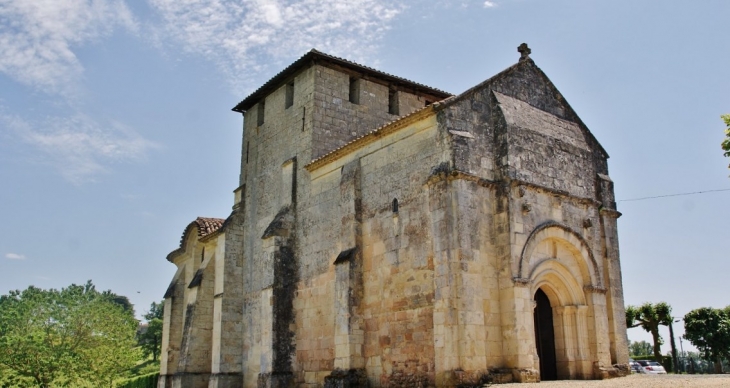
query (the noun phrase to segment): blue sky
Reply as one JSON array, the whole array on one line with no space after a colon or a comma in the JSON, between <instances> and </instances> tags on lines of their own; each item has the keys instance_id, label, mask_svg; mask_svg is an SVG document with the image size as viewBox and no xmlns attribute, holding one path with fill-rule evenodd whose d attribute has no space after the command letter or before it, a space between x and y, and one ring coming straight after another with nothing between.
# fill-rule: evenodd
<instances>
[{"instance_id":1,"label":"blue sky","mask_svg":"<svg viewBox=\"0 0 730 388\"><path fill-rule=\"evenodd\" d=\"M450 2L365 0L149 0L145 1L101 0L0 0L0 293L33 285L49 289L92 279L97 286L130 297L139 314L161 298L175 269L164 257L177 247L184 227L198 216L225 217L229 214L238 177L242 120L231 108L253 90L312 47L457 94L518 61L517 45L526 41L534 51L531 56L550 77L611 156L608 164L618 200L730 188L728 159L722 157L723 113L730 113L730 41L726 27L729 1L623 1L467 0ZM730 303L730 262L727 249L730 191L618 203L622 269L627 304L668 301L678 317L700 306L724 307ZM631 329L630 339L649 339L637 329Z\"/></svg>"}]
</instances>

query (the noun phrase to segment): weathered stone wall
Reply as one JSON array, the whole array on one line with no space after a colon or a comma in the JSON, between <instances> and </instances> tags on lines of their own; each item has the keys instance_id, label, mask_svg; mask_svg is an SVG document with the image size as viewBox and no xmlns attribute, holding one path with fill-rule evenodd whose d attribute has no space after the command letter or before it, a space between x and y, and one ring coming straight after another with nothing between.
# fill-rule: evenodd
<instances>
[{"instance_id":1,"label":"weathered stone wall","mask_svg":"<svg viewBox=\"0 0 730 388\"><path fill-rule=\"evenodd\" d=\"M310 235L302 239L302 248L309 247L315 259L324 256L329 273L305 282L298 291L297 305L297 326L303 329L297 336L297 360L305 375L304 383L313 385L322 384L327 368L332 369L331 359L337 363L341 354L351 358L349 367L365 367L372 386L405 386L416 381L434 382L434 359L433 308L435 293L431 216L422 210L429 207L429 193L425 189L433 168L449 159L444 135L438 132L435 117L414 124L312 172L313 206L301 210ZM332 272L340 273L330 266L339 253L352 247L357 240L362 242L356 247L360 252L360 281L347 276L333 278ZM356 201L350 207L342 203L344 193L350 190L344 175L354 162L358 171L358 194L346 197L346 201ZM359 320L341 321L337 307L343 303L355 304L353 311ZM361 237L357 239L343 232L354 218L361 218ZM332 292L337 289L348 289L347 282L353 282L349 302L340 300ZM351 331L349 336L331 338L339 329L334 322L343 322ZM328 229L332 238L316 239ZM324 340L316 340L320 329L324 332ZM349 339L350 343L339 343L338 338ZM311 256L303 254L305 266ZM394 212L394 199L399 204ZM336 354L331 354L332 344ZM360 212L359 216L349 212Z\"/></svg>"},{"instance_id":2,"label":"weathered stone wall","mask_svg":"<svg viewBox=\"0 0 730 388\"><path fill-rule=\"evenodd\" d=\"M177 371L179 352L182 335L183 319L183 312L185 307L184 292L186 285L184 281L184 266L180 266L176 272L171 283L168 287L165 297L163 331L161 347L160 362L161 367L160 376L158 383L158 388L170 388L172 385L172 377Z\"/></svg>"},{"instance_id":3,"label":"weathered stone wall","mask_svg":"<svg viewBox=\"0 0 730 388\"><path fill-rule=\"evenodd\" d=\"M313 159L318 157L345 144L351 140L363 135L400 116L405 116L416 110L424 107L427 102L434 102L439 99L433 96L417 95L396 85L389 86L360 76L344 70L315 65L314 119L317 124L312 138L313 146ZM358 80L358 96L356 104L350 101L350 81L352 77ZM394 90L397 103L397 112L393 114L389 113L389 92Z\"/></svg>"},{"instance_id":4,"label":"weathered stone wall","mask_svg":"<svg viewBox=\"0 0 730 388\"><path fill-rule=\"evenodd\" d=\"M278 365L290 369L283 360L294 355L280 342L289 324L293 324L293 317L288 317L286 322L275 321L273 315L281 307L282 293L276 292L277 276L277 263L282 264L281 241L262 238L266 229L285 206L296 206L296 193L308 191L292 185L302 183L295 179L298 174L296 163L292 165L292 160L308 160L311 152L312 98L314 87L314 70L310 67L294 77L293 105L287 108L285 104L287 89L284 85L266 97L263 125L258 125L258 109L254 108L246 112L243 144L241 184L241 197L245 204L242 208L242 217L231 222L242 227L242 251L240 255L242 266L242 298L243 330L242 359L246 386L268 385L272 374L292 372L277 370ZM291 234L286 240L291 249L296 242L296 230L290 230ZM288 188L284 181L285 171L289 171ZM291 278L281 276L279 280Z\"/></svg>"},{"instance_id":5,"label":"weathered stone wall","mask_svg":"<svg viewBox=\"0 0 730 388\"><path fill-rule=\"evenodd\" d=\"M179 268L165 295L165 317L163 329L161 364L161 376L158 386L162 388L177 387L207 387L212 364L213 344L213 330L215 319L213 298L215 285L215 252L223 253L223 247L218 251L218 239L201 241L198 228L193 223L186 228L180 249L174 252L168 258Z\"/></svg>"},{"instance_id":6,"label":"weathered stone wall","mask_svg":"<svg viewBox=\"0 0 730 388\"><path fill-rule=\"evenodd\" d=\"M215 272L214 264L210 259L212 255L208 254L208 259L203 262L196 275L202 277L197 285L189 284L186 319L183 335L179 371L189 373L206 374L211 372L211 354L213 321L213 299ZM201 259L193 257L194 262Z\"/></svg>"},{"instance_id":7,"label":"weathered stone wall","mask_svg":"<svg viewBox=\"0 0 730 388\"><path fill-rule=\"evenodd\" d=\"M464 185L457 193L459 213L456 227L461 251L488 252L484 259L493 266L483 273L500 274L488 282L497 285L486 299L498 294L499 305L491 299L501 325L502 348L493 362L487 362L489 368L503 367L516 368L515 378L521 379L523 368L528 379L537 367L532 335L532 298L542 278L530 272L554 256L567 271L567 275L578 280L573 290L583 298L578 302L586 309L562 309L559 318L576 330L556 334L562 355L564 378L590 378L601 373L594 371L592 361L602 368L626 361L625 356L613 356L617 344L626 342L612 333L624 333L617 325L623 312L616 309L621 291L606 278L620 278L614 228L606 237L603 219L616 225L611 183L597 184L607 172L605 154L549 81L530 61L512 67L493 80L489 80L459 96L439 113L439 123L452 135L454 166L463 179L479 182L479 199L494 198L488 205L480 207L486 214L465 206L475 189ZM552 236L556 250L546 249L551 243L543 243L543 252L530 259L521 257L532 234L547 223L559 225L570 237ZM473 230L487 231L489 244L480 244ZM596 192L601 186L603 194Z\"/></svg>"},{"instance_id":8,"label":"weathered stone wall","mask_svg":"<svg viewBox=\"0 0 730 388\"><path fill-rule=\"evenodd\" d=\"M240 384L242 371L243 326L242 319L243 310L242 257L244 243L243 236L241 203L237 203L223 235L217 237L217 244L214 258L215 263L214 317L211 377L211 388L221 388L233 386Z\"/></svg>"}]
</instances>

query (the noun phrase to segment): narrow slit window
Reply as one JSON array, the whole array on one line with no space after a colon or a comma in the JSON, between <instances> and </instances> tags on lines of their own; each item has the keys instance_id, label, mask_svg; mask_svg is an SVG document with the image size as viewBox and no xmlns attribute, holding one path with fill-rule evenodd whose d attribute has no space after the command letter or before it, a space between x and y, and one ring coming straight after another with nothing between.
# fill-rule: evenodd
<instances>
[{"instance_id":1,"label":"narrow slit window","mask_svg":"<svg viewBox=\"0 0 730 388\"><path fill-rule=\"evenodd\" d=\"M349 88L349 101L354 104L360 104L360 79L354 77L350 77Z\"/></svg>"},{"instance_id":2,"label":"narrow slit window","mask_svg":"<svg viewBox=\"0 0 730 388\"><path fill-rule=\"evenodd\" d=\"M246 145L246 155L245 160L247 164L249 161L249 143L247 140Z\"/></svg>"},{"instance_id":3,"label":"narrow slit window","mask_svg":"<svg viewBox=\"0 0 730 388\"><path fill-rule=\"evenodd\" d=\"M394 214L397 214L399 210L399 206L397 198L394 198L392 204L392 210Z\"/></svg>"},{"instance_id":4,"label":"narrow slit window","mask_svg":"<svg viewBox=\"0 0 730 388\"><path fill-rule=\"evenodd\" d=\"M302 107L302 124L301 131L303 132L305 129L306 110L306 107Z\"/></svg>"},{"instance_id":5,"label":"narrow slit window","mask_svg":"<svg viewBox=\"0 0 730 388\"><path fill-rule=\"evenodd\" d=\"M286 94L285 109L290 107L293 105L294 99L294 82L292 81L286 85Z\"/></svg>"},{"instance_id":6,"label":"narrow slit window","mask_svg":"<svg viewBox=\"0 0 730 388\"><path fill-rule=\"evenodd\" d=\"M257 125L260 126L264 124L265 106L265 101L263 100L259 102L257 112Z\"/></svg>"},{"instance_id":7,"label":"narrow slit window","mask_svg":"<svg viewBox=\"0 0 730 388\"><path fill-rule=\"evenodd\" d=\"M392 89L390 90L389 91L389 113L395 115L399 115L398 98L397 91Z\"/></svg>"}]
</instances>

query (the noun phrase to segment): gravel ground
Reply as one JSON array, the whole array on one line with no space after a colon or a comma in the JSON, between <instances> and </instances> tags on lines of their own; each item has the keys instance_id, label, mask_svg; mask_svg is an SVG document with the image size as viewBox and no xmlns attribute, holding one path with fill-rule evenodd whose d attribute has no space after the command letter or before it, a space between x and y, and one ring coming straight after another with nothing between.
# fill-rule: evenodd
<instances>
[{"instance_id":1,"label":"gravel ground","mask_svg":"<svg viewBox=\"0 0 730 388\"><path fill-rule=\"evenodd\" d=\"M518 387L545 388L563 387L574 388L584 387L591 388L629 388L633 387L640 388L688 387L730 387L730 375L646 375L634 374L626 377L604 380L595 380L589 381L581 380L547 381L536 384L505 384L504 387L514 388Z\"/></svg>"}]
</instances>

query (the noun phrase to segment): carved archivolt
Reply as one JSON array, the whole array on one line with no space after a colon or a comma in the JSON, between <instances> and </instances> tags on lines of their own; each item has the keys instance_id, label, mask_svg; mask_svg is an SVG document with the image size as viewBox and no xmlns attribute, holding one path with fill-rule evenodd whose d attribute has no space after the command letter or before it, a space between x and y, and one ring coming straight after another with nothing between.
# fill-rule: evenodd
<instances>
[{"instance_id":1,"label":"carved archivolt","mask_svg":"<svg viewBox=\"0 0 730 388\"><path fill-rule=\"evenodd\" d=\"M556 306L565 306L572 305L577 306L586 304L586 300L585 295L581 286L569 270L557 260L545 260L535 267L531 276L532 280L531 294L533 295L538 289L542 289L548 296L552 303L557 302Z\"/></svg>"},{"instance_id":2,"label":"carved archivolt","mask_svg":"<svg viewBox=\"0 0 730 388\"><path fill-rule=\"evenodd\" d=\"M603 288L603 283L600 268L597 263L593 254L592 250L586 240L579 234L567 226L554 221L549 221L535 228L530 235L522 250L519 261L517 279L534 279L535 272L539 266L543 263L554 260L548 258L532 264L530 260L536 247L542 242L548 239L558 240L572 247L579 255L583 260L578 265L587 271L586 277L583 281L585 286L591 286L599 289Z\"/></svg>"}]
</instances>

